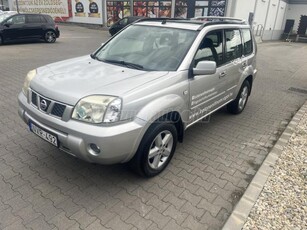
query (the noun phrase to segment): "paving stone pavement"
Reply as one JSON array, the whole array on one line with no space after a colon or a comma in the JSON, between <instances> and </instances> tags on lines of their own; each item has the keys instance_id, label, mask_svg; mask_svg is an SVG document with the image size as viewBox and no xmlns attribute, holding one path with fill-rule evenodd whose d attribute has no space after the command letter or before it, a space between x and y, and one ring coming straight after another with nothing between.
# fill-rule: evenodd
<instances>
[{"instance_id":1,"label":"paving stone pavement","mask_svg":"<svg viewBox=\"0 0 307 230\"><path fill-rule=\"evenodd\" d=\"M220 229L245 190L270 149L293 115L307 98L306 94L292 92L287 89L291 87L307 89L306 73L307 69L307 46L303 44L274 42L261 44L258 48L258 65L259 73L254 85L253 91L245 111L241 115L235 116L229 114L223 109L214 114L207 123L199 123L188 129L184 143L179 145L171 164L164 172L155 178L147 179L141 178L128 170L125 165L104 166L86 163L61 152L29 132L17 113L17 95L20 91L26 74L31 69L53 62L90 53L109 37L106 31L101 31L74 26L61 26L61 37L54 45L41 42L12 44L0 46L0 229L193 229Z\"/></svg>"}]
</instances>

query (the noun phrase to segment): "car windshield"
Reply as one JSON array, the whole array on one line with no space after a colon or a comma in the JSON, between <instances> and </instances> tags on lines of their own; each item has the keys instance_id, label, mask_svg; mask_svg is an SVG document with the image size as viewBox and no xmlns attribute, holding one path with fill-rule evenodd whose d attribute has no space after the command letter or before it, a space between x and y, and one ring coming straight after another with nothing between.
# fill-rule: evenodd
<instances>
[{"instance_id":1,"label":"car windshield","mask_svg":"<svg viewBox=\"0 0 307 230\"><path fill-rule=\"evenodd\" d=\"M0 23L1 23L6 19L11 16L15 14L9 13L3 13L5 14L1 14L0 17Z\"/></svg>"},{"instance_id":2,"label":"car windshield","mask_svg":"<svg viewBox=\"0 0 307 230\"><path fill-rule=\"evenodd\" d=\"M157 26L132 25L116 36L101 49L92 57L102 61L118 65L123 65L130 68L152 71L175 71L179 66L197 35L196 31L182 29L155 27Z\"/></svg>"}]
</instances>

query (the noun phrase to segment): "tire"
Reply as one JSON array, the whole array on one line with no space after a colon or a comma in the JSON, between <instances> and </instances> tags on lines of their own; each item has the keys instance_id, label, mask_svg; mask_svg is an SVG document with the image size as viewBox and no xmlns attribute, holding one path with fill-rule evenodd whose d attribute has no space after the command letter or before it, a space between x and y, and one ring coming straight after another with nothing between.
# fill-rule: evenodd
<instances>
[{"instance_id":1,"label":"tire","mask_svg":"<svg viewBox=\"0 0 307 230\"><path fill-rule=\"evenodd\" d=\"M174 124L169 121L159 121L152 124L145 134L135 155L129 163L132 170L136 172L140 175L146 177L152 177L157 175L163 171L166 168L173 156L176 148L178 137L177 130Z\"/></svg>"},{"instance_id":2,"label":"tire","mask_svg":"<svg viewBox=\"0 0 307 230\"><path fill-rule=\"evenodd\" d=\"M56 40L56 33L54 31L50 30L49 30L45 32L44 37L45 42L50 43L54 43Z\"/></svg>"},{"instance_id":3,"label":"tire","mask_svg":"<svg viewBox=\"0 0 307 230\"><path fill-rule=\"evenodd\" d=\"M0 47L3 43L3 38L0 34Z\"/></svg>"},{"instance_id":4,"label":"tire","mask_svg":"<svg viewBox=\"0 0 307 230\"><path fill-rule=\"evenodd\" d=\"M227 109L230 113L235 114L240 114L244 109L247 103L250 94L251 86L250 88L250 84L246 79L243 83L237 96L236 99L227 105Z\"/></svg>"}]
</instances>

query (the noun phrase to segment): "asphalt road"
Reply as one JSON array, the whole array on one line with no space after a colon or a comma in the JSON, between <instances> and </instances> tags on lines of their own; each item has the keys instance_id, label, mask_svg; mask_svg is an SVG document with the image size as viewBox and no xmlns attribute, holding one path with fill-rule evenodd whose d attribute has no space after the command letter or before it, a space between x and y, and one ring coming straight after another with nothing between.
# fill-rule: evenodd
<instances>
[{"instance_id":1,"label":"asphalt road","mask_svg":"<svg viewBox=\"0 0 307 230\"><path fill-rule=\"evenodd\" d=\"M307 99L307 94L290 91L291 87L307 90L307 44L275 42L261 44L258 48L258 67L259 71L250 99L244 112L237 116L229 115L224 108L214 114L208 123L199 123L188 129L184 143L179 145L171 164L163 173L153 179L143 179L128 170L125 165L104 166L85 163L58 150L29 132L17 113L18 106L16 98L21 89L26 73L30 70L46 64L91 53L110 36L106 31L90 29L74 26L61 26L61 38L54 44L47 44L43 42L19 43L5 45L0 48L0 229L193 229L220 229L266 156L272 146L293 115Z\"/></svg>"}]
</instances>

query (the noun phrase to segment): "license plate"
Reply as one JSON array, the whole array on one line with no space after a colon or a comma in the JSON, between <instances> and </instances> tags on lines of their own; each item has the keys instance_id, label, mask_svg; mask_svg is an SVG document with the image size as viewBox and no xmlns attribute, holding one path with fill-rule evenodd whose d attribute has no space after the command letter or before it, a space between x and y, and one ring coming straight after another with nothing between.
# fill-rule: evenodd
<instances>
[{"instance_id":1,"label":"license plate","mask_svg":"<svg viewBox=\"0 0 307 230\"><path fill-rule=\"evenodd\" d=\"M40 137L46 141L57 147L58 147L58 140L57 136L46 131L31 122L29 123L29 127L32 132Z\"/></svg>"}]
</instances>

